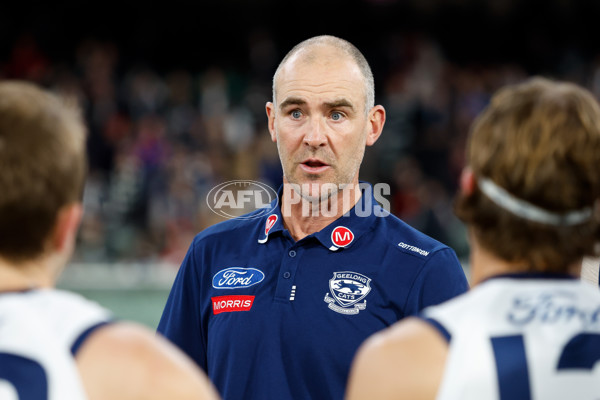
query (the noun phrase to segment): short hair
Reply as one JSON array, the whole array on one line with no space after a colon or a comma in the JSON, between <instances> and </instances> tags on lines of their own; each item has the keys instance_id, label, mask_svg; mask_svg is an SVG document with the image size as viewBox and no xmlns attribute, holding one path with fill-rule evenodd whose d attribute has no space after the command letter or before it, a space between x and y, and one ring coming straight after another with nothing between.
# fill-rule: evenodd
<instances>
[{"instance_id":1,"label":"short hair","mask_svg":"<svg viewBox=\"0 0 600 400\"><path fill-rule=\"evenodd\" d=\"M600 109L596 100L590 92L572 83L559 82L539 77L534 77L522 83L505 87L493 96L489 105L477 118L472 126L467 147L467 162L478 180L488 179L515 197L542 209L558 214L597 207L600 191ZM535 222L516 215L500 207L477 188L471 196L459 195L455 207L456 215L472 228L481 246L499 257L516 265L521 263L533 271L563 273L583 256L594 253L594 247L600 237L599 223L597 213L580 223L563 225Z\"/></svg>"},{"instance_id":2,"label":"short hair","mask_svg":"<svg viewBox=\"0 0 600 400\"><path fill-rule=\"evenodd\" d=\"M329 45L341 51L352 59L356 64L364 77L365 85L365 106L367 113L375 104L375 91L373 74L368 62L358 48L351 43L343 39L334 36L326 35L320 35L303 41L292 48L284 57L280 63L273 77L272 91L273 101L276 102L276 82L283 67L289 59L302 50L315 46L324 45Z\"/></svg>"},{"instance_id":3,"label":"short hair","mask_svg":"<svg viewBox=\"0 0 600 400\"><path fill-rule=\"evenodd\" d=\"M47 241L56 221L59 210L64 206L81 200L86 170L85 140L86 132L79 109L74 102L61 98L31 83L15 81L0 82L0 257L13 262L20 262L37 258L46 251Z\"/></svg>"}]
</instances>

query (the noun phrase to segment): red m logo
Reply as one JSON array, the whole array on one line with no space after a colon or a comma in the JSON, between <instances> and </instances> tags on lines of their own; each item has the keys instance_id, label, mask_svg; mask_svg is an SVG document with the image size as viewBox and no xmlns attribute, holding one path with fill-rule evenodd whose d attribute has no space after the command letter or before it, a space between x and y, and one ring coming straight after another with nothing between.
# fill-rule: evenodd
<instances>
[{"instance_id":1,"label":"red m logo","mask_svg":"<svg viewBox=\"0 0 600 400\"><path fill-rule=\"evenodd\" d=\"M351 239L352 236L351 235L349 232L345 231L346 232L335 232L335 237L334 241L339 242L346 242L346 241Z\"/></svg>"},{"instance_id":2,"label":"red m logo","mask_svg":"<svg viewBox=\"0 0 600 400\"><path fill-rule=\"evenodd\" d=\"M338 226L332 231L332 235L331 239L335 246L342 247L348 246L354 239L354 235L351 230L347 228L342 226Z\"/></svg>"}]
</instances>

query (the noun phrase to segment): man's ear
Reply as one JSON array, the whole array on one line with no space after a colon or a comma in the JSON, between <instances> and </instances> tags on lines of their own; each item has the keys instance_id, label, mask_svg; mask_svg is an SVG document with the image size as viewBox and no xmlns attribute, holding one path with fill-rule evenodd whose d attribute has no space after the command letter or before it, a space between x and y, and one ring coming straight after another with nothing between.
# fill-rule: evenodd
<instances>
[{"instance_id":1,"label":"man's ear","mask_svg":"<svg viewBox=\"0 0 600 400\"><path fill-rule=\"evenodd\" d=\"M275 105L271 102L267 102L265 108L266 106L266 112L268 119L268 127L271 137L272 141L275 142L277 141L276 132L274 127L275 117Z\"/></svg>"},{"instance_id":2,"label":"man's ear","mask_svg":"<svg viewBox=\"0 0 600 400\"><path fill-rule=\"evenodd\" d=\"M83 208L80 203L73 203L67 205L60 209L57 216L51 240L51 244L54 251L64 252L65 251L71 251L74 245L82 216Z\"/></svg>"},{"instance_id":3,"label":"man's ear","mask_svg":"<svg viewBox=\"0 0 600 400\"><path fill-rule=\"evenodd\" d=\"M472 195L475 190L476 184L476 179L474 174L471 168L467 166L467 167L463 168L460 179L460 189L464 196L468 196Z\"/></svg>"},{"instance_id":4,"label":"man's ear","mask_svg":"<svg viewBox=\"0 0 600 400\"><path fill-rule=\"evenodd\" d=\"M380 105L374 106L369 113L368 128L366 143L367 146L372 146L378 139L382 132L386 119L386 115L384 107Z\"/></svg>"}]
</instances>

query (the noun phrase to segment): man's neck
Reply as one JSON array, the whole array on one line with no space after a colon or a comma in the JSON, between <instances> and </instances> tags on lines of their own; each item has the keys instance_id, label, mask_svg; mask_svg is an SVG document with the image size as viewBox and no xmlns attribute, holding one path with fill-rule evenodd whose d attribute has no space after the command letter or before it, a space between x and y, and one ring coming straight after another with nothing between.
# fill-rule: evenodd
<instances>
[{"instance_id":1,"label":"man's neck","mask_svg":"<svg viewBox=\"0 0 600 400\"><path fill-rule=\"evenodd\" d=\"M295 201L292 198L293 189L284 186L283 198L281 206L283 221L284 225L294 240L298 241L307 236L321 230L333 222L353 208L360 199L362 194L358 183L349 185L325 200L313 202L304 198Z\"/></svg>"}]
</instances>

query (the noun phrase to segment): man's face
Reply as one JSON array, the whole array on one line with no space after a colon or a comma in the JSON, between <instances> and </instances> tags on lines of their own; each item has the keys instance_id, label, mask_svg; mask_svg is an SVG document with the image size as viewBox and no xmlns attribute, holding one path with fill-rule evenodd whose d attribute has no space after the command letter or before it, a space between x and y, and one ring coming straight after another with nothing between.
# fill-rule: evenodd
<instances>
[{"instance_id":1,"label":"man's face","mask_svg":"<svg viewBox=\"0 0 600 400\"><path fill-rule=\"evenodd\" d=\"M270 131L272 139L277 145L284 173L284 182L301 185L308 184L310 190L300 193L306 198L312 199L328 197L320 189L325 182L338 186L343 184L358 183L358 171L363 157L366 144L373 144L368 133L371 127L369 121L371 113L367 114L365 107L365 86L364 79L359 69L353 61L330 48L314 50L314 56L308 61L297 55L289 60L281 71L276 82L276 104L268 103L267 110Z\"/></svg>"}]
</instances>

